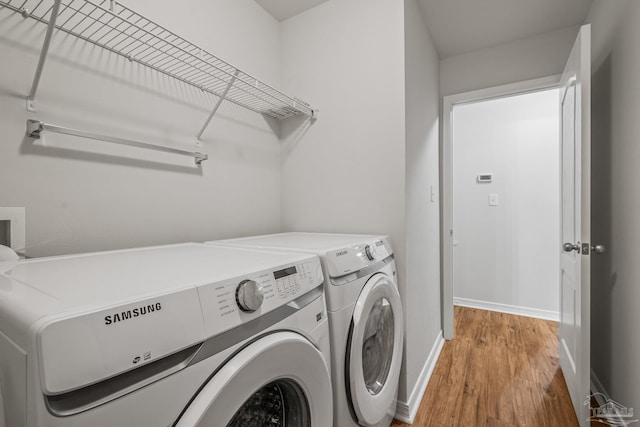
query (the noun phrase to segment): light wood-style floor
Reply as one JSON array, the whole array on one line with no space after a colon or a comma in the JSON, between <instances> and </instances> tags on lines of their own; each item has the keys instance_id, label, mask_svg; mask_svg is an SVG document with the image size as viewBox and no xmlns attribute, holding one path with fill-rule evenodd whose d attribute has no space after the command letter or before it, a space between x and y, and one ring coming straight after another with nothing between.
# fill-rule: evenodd
<instances>
[{"instance_id":1,"label":"light wood-style floor","mask_svg":"<svg viewBox=\"0 0 640 427\"><path fill-rule=\"evenodd\" d=\"M462 307L455 307L455 339L445 343L414 421L413 427L439 426L445 427L458 426L472 427L491 426L577 427L578 423L559 364L557 349L557 322ZM392 427L409 426L395 420Z\"/></svg>"}]
</instances>

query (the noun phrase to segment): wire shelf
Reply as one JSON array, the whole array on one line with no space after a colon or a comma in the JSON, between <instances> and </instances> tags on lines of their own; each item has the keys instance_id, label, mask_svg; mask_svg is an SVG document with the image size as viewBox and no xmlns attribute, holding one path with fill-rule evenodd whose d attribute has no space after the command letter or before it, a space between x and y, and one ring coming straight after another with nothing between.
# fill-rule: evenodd
<instances>
[{"instance_id":1,"label":"wire shelf","mask_svg":"<svg viewBox=\"0 0 640 427\"><path fill-rule=\"evenodd\" d=\"M167 29L113 0L61 0L55 28L89 42L183 82L255 112L279 119L301 114L313 117L315 112L306 102L290 97L253 77ZM0 5L49 25L55 0L0 0Z\"/></svg>"}]
</instances>

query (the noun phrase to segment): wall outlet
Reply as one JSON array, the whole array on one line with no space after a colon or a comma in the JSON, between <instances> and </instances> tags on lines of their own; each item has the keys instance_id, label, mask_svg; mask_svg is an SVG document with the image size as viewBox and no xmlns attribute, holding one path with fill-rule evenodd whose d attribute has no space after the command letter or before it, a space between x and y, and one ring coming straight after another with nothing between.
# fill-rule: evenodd
<instances>
[{"instance_id":1,"label":"wall outlet","mask_svg":"<svg viewBox=\"0 0 640 427\"><path fill-rule=\"evenodd\" d=\"M479 173L477 176L477 182L480 183L491 183L493 179L493 173Z\"/></svg>"},{"instance_id":2,"label":"wall outlet","mask_svg":"<svg viewBox=\"0 0 640 427\"><path fill-rule=\"evenodd\" d=\"M10 247L22 257L26 256L26 235L25 231L26 227L25 214L25 207L0 207L0 224L3 228L3 232L1 233L3 240L0 244Z\"/></svg>"}]
</instances>

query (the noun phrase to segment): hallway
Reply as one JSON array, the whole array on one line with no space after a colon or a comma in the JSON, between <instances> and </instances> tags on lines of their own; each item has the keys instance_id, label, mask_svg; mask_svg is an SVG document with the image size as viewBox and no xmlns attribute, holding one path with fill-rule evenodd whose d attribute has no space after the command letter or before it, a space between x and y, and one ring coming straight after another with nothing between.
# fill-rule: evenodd
<instances>
[{"instance_id":1,"label":"hallway","mask_svg":"<svg viewBox=\"0 0 640 427\"><path fill-rule=\"evenodd\" d=\"M483 426L579 426L559 365L557 350L557 322L455 306L455 339L445 343L413 424L418 427ZM396 420L391 427L409 426Z\"/></svg>"}]
</instances>

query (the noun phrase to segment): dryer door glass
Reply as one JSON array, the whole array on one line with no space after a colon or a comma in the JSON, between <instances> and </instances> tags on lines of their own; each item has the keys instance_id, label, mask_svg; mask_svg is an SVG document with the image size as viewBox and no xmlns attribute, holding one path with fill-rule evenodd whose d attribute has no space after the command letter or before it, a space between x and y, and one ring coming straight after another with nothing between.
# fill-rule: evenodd
<instances>
[{"instance_id":1,"label":"dryer door glass","mask_svg":"<svg viewBox=\"0 0 640 427\"><path fill-rule=\"evenodd\" d=\"M346 393L357 422L361 425L380 425L390 420L395 410L398 384L401 364L403 336L402 311L399 294L392 278L383 273L376 273L367 280L355 304L347 343L345 366Z\"/></svg>"},{"instance_id":2,"label":"dryer door glass","mask_svg":"<svg viewBox=\"0 0 640 427\"><path fill-rule=\"evenodd\" d=\"M363 374L367 390L373 395L378 394L386 382L389 373L391 362L393 358L394 336L394 320L393 311L390 303L387 298L382 297L376 300L369 312L365 327L362 351Z\"/></svg>"},{"instance_id":3,"label":"dryer door glass","mask_svg":"<svg viewBox=\"0 0 640 427\"><path fill-rule=\"evenodd\" d=\"M300 387L292 381L280 380L271 383L261 388L249 398L235 414L227 427L310 427L308 403Z\"/></svg>"}]
</instances>

